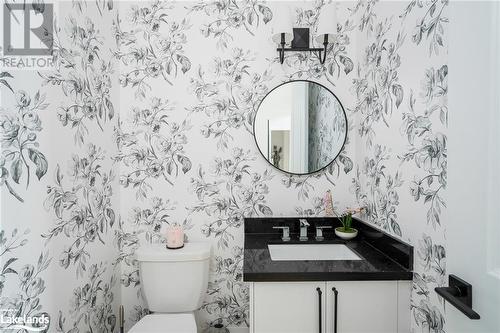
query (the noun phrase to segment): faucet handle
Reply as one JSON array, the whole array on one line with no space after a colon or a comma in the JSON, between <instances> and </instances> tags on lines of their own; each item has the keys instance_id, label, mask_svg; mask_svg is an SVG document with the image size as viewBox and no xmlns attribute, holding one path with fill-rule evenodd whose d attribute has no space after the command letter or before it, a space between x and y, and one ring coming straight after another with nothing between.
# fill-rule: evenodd
<instances>
[{"instance_id":1,"label":"faucet handle","mask_svg":"<svg viewBox=\"0 0 500 333\"><path fill-rule=\"evenodd\" d=\"M310 225L307 221L306 219L299 219L300 230L299 241L306 241L308 240L307 233L307 229Z\"/></svg>"},{"instance_id":2,"label":"faucet handle","mask_svg":"<svg viewBox=\"0 0 500 333\"><path fill-rule=\"evenodd\" d=\"M316 238L315 236L316 241L322 241L324 240L323 233L323 229L329 229L333 227L331 226L316 226Z\"/></svg>"},{"instance_id":3,"label":"faucet handle","mask_svg":"<svg viewBox=\"0 0 500 333\"><path fill-rule=\"evenodd\" d=\"M306 227L310 226L310 225L306 219L299 219L300 226L306 226Z\"/></svg>"},{"instance_id":4,"label":"faucet handle","mask_svg":"<svg viewBox=\"0 0 500 333\"><path fill-rule=\"evenodd\" d=\"M273 229L282 229L282 236L281 238L283 242L287 242L291 240L289 232L289 227L287 226L274 226Z\"/></svg>"}]
</instances>

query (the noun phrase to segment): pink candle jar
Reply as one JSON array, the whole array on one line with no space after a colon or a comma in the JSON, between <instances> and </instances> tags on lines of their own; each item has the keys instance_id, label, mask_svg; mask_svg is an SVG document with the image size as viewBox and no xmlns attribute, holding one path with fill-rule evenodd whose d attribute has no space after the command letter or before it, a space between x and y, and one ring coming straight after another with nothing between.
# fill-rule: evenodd
<instances>
[{"instance_id":1,"label":"pink candle jar","mask_svg":"<svg viewBox=\"0 0 500 333\"><path fill-rule=\"evenodd\" d=\"M184 231L181 225L173 225L172 226L168 226L166 229L166 245L168 249L178 249L183 247L184 245Z\"/></svg>"}]
</instances>

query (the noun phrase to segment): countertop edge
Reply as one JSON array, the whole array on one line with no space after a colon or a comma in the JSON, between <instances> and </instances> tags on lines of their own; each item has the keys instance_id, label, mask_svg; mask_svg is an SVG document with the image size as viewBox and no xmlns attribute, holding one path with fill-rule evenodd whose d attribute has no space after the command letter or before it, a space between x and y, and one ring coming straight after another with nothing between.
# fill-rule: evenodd
<instances>
[{"instance_id":1,"label":"countertop edge","mask_svg":"<svg viewBox=\"0 0 500 333\"><path fill-rule=\"evenodd\" d=\"M361 272L357 273L351 272L343 272L307 273L247 273L243 272L243 282L291 282L324 281L409 281L413 280L413 272L377 272L365 273Z\"/></svg>"}]
</instances>

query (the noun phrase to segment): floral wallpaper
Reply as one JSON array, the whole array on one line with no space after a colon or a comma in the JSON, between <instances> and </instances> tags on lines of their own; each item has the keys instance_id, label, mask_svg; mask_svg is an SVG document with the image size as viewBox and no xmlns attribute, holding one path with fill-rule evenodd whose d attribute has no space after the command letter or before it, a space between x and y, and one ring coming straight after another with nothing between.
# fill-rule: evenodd
<instances>
[{"instance_id":1,"label":"floral wallpaper","mask_svg":"<svg viewBox=\"0 0 500 333\"><path fill-rule=\"evenodd\" d=\"M50 325L45 332L117 332L117 315L120 302L119 267L112 266L119 253L112 244L119 224L119 185L113 157L117 155L116 145L112 140L117 120L118 74L113 53L106 45L112 45L111 23L113 18L113 6L108 2L76 2L57 2L54 20L54 42L53 67L37 69L3 69L0 82L2 102L0 120L1 155L0 160L1 211L0 256L2 262L0 276L0 308L4 317L50 317ZM27 332L21 328L7 328L12 325L3 321L0 331Z\"/></svg>"},{"instance_id":2,"label":"floral wallpaper","mask_svg":"<svg viewBox=\"0 0 500 333\"><path fill-rule=\"evenodd\" d=\"M322 87L317 85L308 85L309 92L308 105L309 103L308 122L308 150L309 158L308 162L309 166L308 170L318 170L327 165L333 160L342 148L345 138L347 130L347 126L343 108L334 95Z\"/></svg>"},{"instance_id":3,"label":"floral wallpaper","mask_svg":"<svg viewBox=\"0 0 500 333\"><path fill-rule=\"evenodd\" d=\"M245 1L205 1L198 2L161 3L121 3L114 23L121 73L120 120L114 134L119 152L115 160L119 162L122 228L117 236L120 252L122 293L128 327L145 313L146 304L141 295L137 263L132 255L139 245L161 240L161 227L176 222L186 226L189 239L211 242L214 250L207 296L197 316L201 329L221 322L227 326L249 326L248 287L242 280L243 238L243 217L251 216L296 215L297 208L316 205L327 189L337 187L337 201L355 200L349 188L354 167L353 147L347 144L339 159L323 172L305 177L291 177L272 168L260 155L253 138L253 121L260 101L275 86L292 78L310 79L329 86L344 101L352 100L348 75L352 72L354 53L348 36L341 37L342 46L332 46L335 56L328 60L326 71L318 68L317 55L302 57L292 53L283 67L279 62L271 40L273 13L291 9L300 25L316 27L319 10L332 4L320 3ZM189 66L168 75L164 72L168 66L159 60L159 75L147 75L137 68L149 68L153 51L149 43L164 45L163 54L174 55L181 52ZM347 21L338 26L342 32L354 31L354 27ZM172 29L179 32L179 38L170 42ZM124 61L122 55L134 51L134 56ZM343 88L334 88L330 81ZM142 82L135 85L133 77Z\"/></svg>"},{"instance_id":4,"label":"floral wallpaper","mask_svg":"<svg viewBox=\"0 0 500 333\"><path fill-rule=\"evenodd\" d=\"M332 1L235 1L223 0L192 2L145 1L120 2L100 1L58 2L54 36L54 68L39 71L1 70L0 79L2 97L0 178L2 211L0 297L1 306L31 316L51 315L50 332L117 332L117 308L123 303L127 330L147 312L134 253L139 246L162 241L162 227L172 223L182 223L190 240L211 241L214 250L207 296L196 318L201 329L221 322L228 326L248 327L248 288L242 280L243 237L243 216L323 216L323 197L327 189L332 191L336 211L359 204L367 208L363 219L416 246L415 274L411 296L412 332L445 332L444 304L432 290L446 281L446 251L442 213L445 208L447 108L447 0L380 2L376 0L343 1L338 3L337 43L331 45L327 62L322 66L315 54L289 53L281 66L271 40L274 17L290 11L297 26L309 27L315 36L321 11L333 11ZM274 86L291 79L305 79L319 82L334 92L346 110L348 138L338 158L321 172L304 176L287 175L275 169L262 159L252 136L252 124L260 101Z\"/></svg>"},{"instance_id":5,"label":"floral wallpaper","mask_svg":"<svg viewBox=\"0 0 500 333\"><path fill-rule=\"evenodd\" d=\"M42 130L42 124L38 112L46 109L49 105L44 102L45 96L38 91L34 94L33 98L23 90L18 90L15 94L15 100L11 107L7 109L2 107L1 121L2 135L2 148L0 164L1 166L2 185L7 188L8 192L20 202L24 202L22 196L16 191L15 187L19 186L21 182L28 188L30 184L30 178L33 178L32 174L34 171L38 181L47 173L48 165L46 157L39 149L37 133ZM7 77L13 78L10 73L4 72ZM10 85L5 85L12 91Z\"/></svg>"},{"instance_id":6,"label":"floral wallpaper","mask_svg":"<svg viewBox=\"0 0 500 333\"><path fill-rule=\"evenodd\" d=\"M359 54L352 86L355 102L350 109L357 115L356 128L358 140L358 163L353 181L353 187L358 202L367 208L364 218L385 230L406 240L415 247L414 279L411 297L412 332L446 332L444 301L437 296L433 289L446 284L446 261L445 228L441 215L446 206L443 196L447 182L447 122L448 118L447 95L447 52L448 0L434 0L429 1L387 2L361 1L351 8L351 12L357 19Z\"/></svg>"}]
</instances>

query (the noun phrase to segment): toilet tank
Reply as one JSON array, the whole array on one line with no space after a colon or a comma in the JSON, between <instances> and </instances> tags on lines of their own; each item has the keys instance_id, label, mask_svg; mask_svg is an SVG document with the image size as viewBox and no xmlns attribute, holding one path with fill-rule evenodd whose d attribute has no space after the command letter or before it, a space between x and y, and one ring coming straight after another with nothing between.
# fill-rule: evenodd
<instances>
[{"instance_id":1,"label":"toilet tank","mask_svg":"<svg viewBox=\"0 0 500 333\"><path fill-rule=\"evenodd\" d=\"M200 308L207 290L211 247L209 243L201 242L190 242L185 244L183 248L174 250L166 248L164 244L152 245L141 247L136 251L136 256L139 263L139 268L142 291L150 311L163 313L189 312Z\"/></svg>"}]
</instances>

